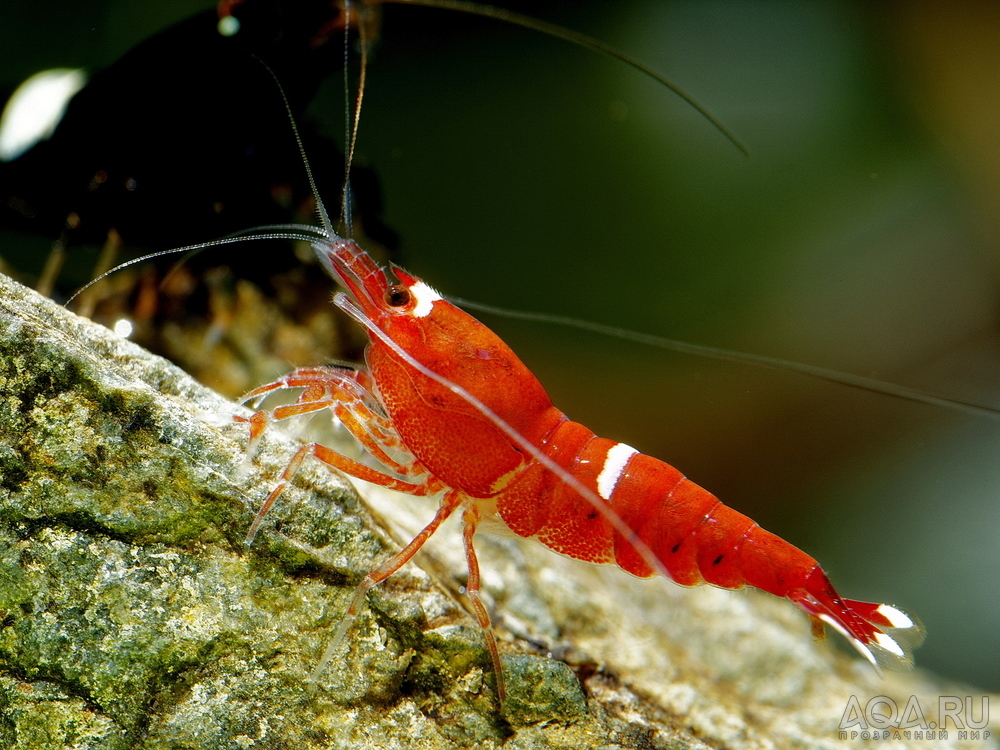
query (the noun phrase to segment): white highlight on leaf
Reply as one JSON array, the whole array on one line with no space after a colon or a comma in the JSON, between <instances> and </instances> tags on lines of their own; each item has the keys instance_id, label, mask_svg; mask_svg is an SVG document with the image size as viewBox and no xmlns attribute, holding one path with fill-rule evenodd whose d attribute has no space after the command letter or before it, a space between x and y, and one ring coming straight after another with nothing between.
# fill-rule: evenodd
<instances>
[{"instance_id":1,"label":"white highlight on leaf","mask_svg":"<svg viewBox=\"0 0 1000 750\"><path fill-rule=\"evenodd\" d=\"M435 290L422 281L418 281L409 288L410 292L416 300L417 303L411 313L415 317L426 317L432 311L434 302L442 299L441 295Z\"/></svg>"},{"instance_id":2,"label":"white highlight on leaf","mask_svg":"<svg viewBox=\"0 0 1000 750\"><path fill-rule=\"evenodd\" d=\"M877 612L887 619L893 628L904 629L914 627L914 622L905 613L890 605L882 604L877 608Z\"/></svg>"},{"instance_id":3,"label":"white highlight on leaf","mask_svg":"<svg viewBox=\"0 0 1000 750\"><path fill-rule=\"evenodd\" d=\"M623 443L617 443L608 450L603 467L597 479L597 489L599 496L605 500L609 500L630 458L639 451Z\"/></svg>"}]
</instances>

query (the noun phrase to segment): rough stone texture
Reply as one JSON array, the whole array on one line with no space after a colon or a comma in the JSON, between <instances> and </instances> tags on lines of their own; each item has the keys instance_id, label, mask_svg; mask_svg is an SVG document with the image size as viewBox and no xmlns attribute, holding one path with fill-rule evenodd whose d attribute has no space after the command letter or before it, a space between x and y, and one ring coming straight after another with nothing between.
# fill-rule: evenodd
<instances>
[{"instance_id":1,"label":"rough stone texture","mask_svg":"<svg viewBox=\"0 0 1000 750\"><path fill-rule=\"evenodd\" d=\"M328 671L314 685L307 681L359 578L394 547L379 516L391 516L396 535L408 534L433 512L427 503L372 491L373 512L340 478L314 466L302 472L249 550L242 541L253 512L291 453L290 440L274 432L250 472L241 473L246 429L229 421L236 408L165 362L0 276L0 747L22 750L146 748L555 748L832 748L881 746L872 740L839 741L836 732L849 697L890 696L902 705L915 694L932 721L938 696L974 693L923 674L877 676L858 659L812 641L805 618L787 603L761 595L676 587L664 581L636 581L619 572L576 563L511 539L484 537L480 543L487 599L496 609L511 699L502 715L478 632L456 600L464 571L460 546L446 528L427 553L377 591ZM997 722L988 741L892 740L891 747L996 747Z\"/></svg>"}]
</instances>

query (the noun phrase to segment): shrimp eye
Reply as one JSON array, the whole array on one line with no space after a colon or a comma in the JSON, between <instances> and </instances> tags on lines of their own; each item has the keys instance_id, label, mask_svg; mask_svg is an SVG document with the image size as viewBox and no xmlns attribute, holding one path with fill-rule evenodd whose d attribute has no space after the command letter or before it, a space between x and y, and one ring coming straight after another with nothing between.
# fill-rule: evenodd
<instances>
[{"instance_id":1,"label":"shrimp eye","mask_svg":"<svg viewBox=\"0 0 1000 750\"><path fill-rule=\"evenodd\" d=\"M385 294L385 303L391 307L403 307L409 304L411 300L411 294L408 288L397 284L387 288Z\"/></svg>"}]
</instances>

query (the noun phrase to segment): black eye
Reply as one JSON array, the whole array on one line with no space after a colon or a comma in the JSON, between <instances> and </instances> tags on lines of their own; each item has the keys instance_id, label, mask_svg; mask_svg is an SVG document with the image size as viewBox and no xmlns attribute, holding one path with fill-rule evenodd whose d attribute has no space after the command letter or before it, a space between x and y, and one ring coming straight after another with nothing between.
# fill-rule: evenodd
<instances>
[{"instance_id":1,"label":"black eye","mask_svg":"<svg viewBox=\"0 0 1000 750\"><path fill-rule=\"evenodd\" d=\"M401 285L394 285L387 288L385 295L385 303L391 307L403 307L410 303L411 297L410 291L405 287Z\"/></svg>"}]
</instances>

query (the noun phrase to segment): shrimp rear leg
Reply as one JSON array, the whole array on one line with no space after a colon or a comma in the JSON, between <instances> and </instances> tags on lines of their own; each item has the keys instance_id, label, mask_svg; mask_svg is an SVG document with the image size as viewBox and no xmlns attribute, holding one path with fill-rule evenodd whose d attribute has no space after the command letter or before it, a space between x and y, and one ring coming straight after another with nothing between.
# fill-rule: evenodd
<instances>
[{"instance_id":1,"label":"shrimp rear leg","mask_svg":"<svg viewBox=\"0 0 1000 750\"><path fill-rule=\"evenodd\" d=\"M468 577L465 593L482 631L484 640L492 662L497 683L497 691L501 707L506 703L506 690L498 647L489 614L480 596L480 574L478 560L474 546L474 538L479 520L479 515L475 508L468 508L463 515L463 541L467 559Z\"/></svg>"},{"instance_id":2,"label":"shrimp rear leg","mask_svg":"<svg viewBox=\"0 0 1000 750\"><path fill-rule=\"evenodd\" d=\"M395 573L405 565L461 504L461 495L454 490L445 495L433 519L401 550L377 568L367 574L357 587L345 614L339 623L319 663L309 678L309 682L315 682L323 673L359 614L361 606L369 590Z\"/></svg>"}]
</instances>

